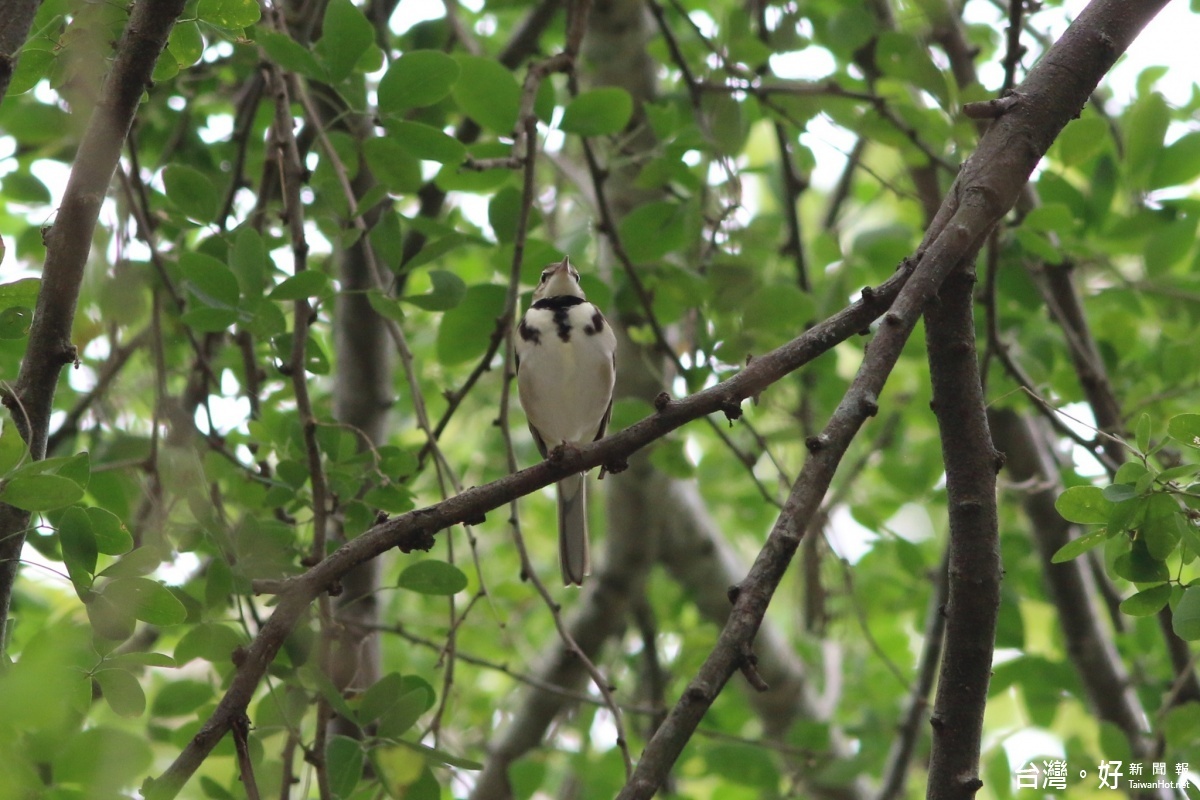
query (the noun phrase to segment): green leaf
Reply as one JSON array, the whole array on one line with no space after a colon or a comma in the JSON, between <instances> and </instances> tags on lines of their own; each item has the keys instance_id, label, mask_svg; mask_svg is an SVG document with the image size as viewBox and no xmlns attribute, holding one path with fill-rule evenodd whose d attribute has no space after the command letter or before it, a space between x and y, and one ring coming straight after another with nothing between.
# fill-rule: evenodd
<instances>
[{"instance_id":1,"label":"green leaf","mask_svg":"<svg viewBox=\"0 0 1200 800\"><path fill-rule=\"evenodd\" d=\"M363 153L374 176L396 194L414 193L419 190L422 183L421 166L419 160L412 156L395 140L390 137L372 137L363 144Z\"/></svg>"},{"instance_id":2,"label":"green leaf","mask_svg":"<svg viewBox=\"0 0 1200 800\"><path fill-rule=\"evenodd\" d=\"M32 278L26 278L15 281L0 284L0 308L15 306L22 306L31 308L35 307L41 284L40 279Z\"/></svg>"},{"instance_id":3,"label":"green leaf","mask_svg":"<svg viewBox=\"0 0 1200 800\"><path fill-rule=\"evenodd\" d=\"M349 0L331 0L326 8L322 29L322 36L316 49L325 66L331 82L339 82L351 74L363 55L374 42L374 29L360 10Z\"/></svg>"},{"instance_id":4,"label":"green leaf","mask_svg":"<svg viewBox=\"0 0 1200 800\"><path fill-rule=\"evenodd\" d=\"M287 35L272 30L259 28L256 32L255 40L270 59L287 71L294 72L306 77L321 80L325 80L325 71L318 62L310 49L306 48Z\"/></svg>"},{"instance_id":5,"label":"green leaf","mask_svg":"<svg viewBox=\"0 0 1200 800\"><path fill-rule=\"evenodd\" d=\"M637 263L656 260L682 245L686 235L683 208L680 204L667 201L655 201L637 207L623 218L618 225L620 237L630 258Z\"/></svg>"},{"instance_id":6,"label":"green leaf","mask_svg":"<svg viewBox=\"0 0 1200 800\"><path fill-rule=\"evenodd\" d=\"M15 424L9 422L0 429L0 480L24 461L28 454L28 449L20 435Z\"/></svg>"},{"instance_id":7,"label":"green leaf","mask_svg":"<svg viewBox=\"0 0 1200 800\"><path fill-rule=\"evenodd\" d=\"M1056 500L1055 505L1056 509L1063 518L1071 522L1083 524L1107 523L1113 503L1105 498L1101 489L1093 486L1078 486L1066 489Z\"/></svg>"},{"instance_id":8,"label":"green leaf","mask_svg":"<svg viewBox=\"0 0 1200 800\"><path fill-rule=\"evenodd\" d=\"M1156 189L1172 186L1181 186L1191 184L1200 174L1200 132L1193 131L1182 136L1163 150L1156 162L1151 175L1148 188Z\"/></svg>"},{"instance_id":9,"label":"green leaf","mask_svg":"<svg viewBox=\"0 0 1200 800\"><path fill-rule=\"evenodd\" d=\"M104 699L115 713L122 717L131 718L141 717L147 707L145 694L135 676L125 669L102 669L93 675L99 685Z\"/></svg>"},{"instance_id":10,"label":"green leaf","mask_svg":"<svg viewBox=\"0 0 1200 800\"><path fill-rule=\"evenodd\" d=\"M1191 585L1185 589L1179 601L1173 610L1172 623L1174 633L1186 641L1193 641L1200 640L1200 585Z\"/></svg>"},{"instance_id":11,"label":"green leaf","mask_svg":"<svg viewBox=\"0 0 1200 800\"><path fill-rule=\"evenodd\" d=\"M173 164L166 167L163 171L162 177L167 196L177 208L190 218L205 224L213 222L218 212L220 201L220 197L214 185L206 175L193 167L180 164Z\"/></svg>"},{"instance_id":12,"label":"green leaf","mask_svg":"<svg viewBox=\"0 0 1200 800\"><path fill-rule=\"evenodd\" d=\"M461 303L467 289L466 285L458 275L445 270L430 270L429 277L433 288L428 294L413 296L407 296L401 299L428 311L445 311L453 308Z\"/></svg>"},{"instance_id":13,"label":"green leaf","mask_svg":"<svg viewBox=\"0 0 1200 800\"><path fill-rule=\"evenodd\" d=\"M1151 556L1143 540L1139 539L1133 542L1129 552L1118 556L1113 560L1113 570L1118 576L1135 583L1157 583L1169 580L1170 574L1165 563Z\"/></svg>"},{"instance_id":14,"label":"green leaf","mask_svg":"<svg viewBox=\"0 0 1200 800\"><path fill-rule=\"evenodd\" d=\"M178 665L182 666L197 658L221 665L230 665L235 650L246 643L243 634L226 625L214 623L201 623L190 627L176 646L174 657Z\"/></svg>"},{"instance_id":15,"label":"green leaf","mask_svg":"<svg viewBox=\"0 0 1200 800\"><path fill-rule=\"evenodd\" d=\"M330 790L334 796L345 800L349 799L363 775L364 755L362 744L356 740L345 736L337 735L330 737L326 751L326 763Z\"/></svg>"},{"instance_id":16,"label":"green leaf","mask_svg":"<svg viewBox=\"0 0 1200 800\"><path fill-rule=\"evenodd\" d=\"M209 683L190 679L177 679L164 685L155 697L151 707L151 715L155 717L180 717L190 715L199 708L215 699L215 691Z\"/></svg>"},{"instance_id":17,"label":"green leaf","mask_svg":"<svg viewBox=\"0 0 1200 800\"><path fill-rule=\"evenodd\" d=\"M260 9L256 0L200 0L197 9L197 14L200 19L216 26L229 29L240 29L255 24L260 18Z\"/></svg>"},{"instance_id":18,"label":"green leaf","mask_svg":"<svg viewBox=\"0 0 1200 800\"><path fill-rule=\"evenodd\" d=\"M585 136L594 136L621 133L632 118L633 104L632 98L626 90L614 87L607 87L584 92L573 99L565 108L560 126L564 132Z\"/></svg>"},{"instance_id":19,"label":"green leaf","mask_svg":"<svg viewBox=\"0 0 1200 800\"><path fill-rule=\"evenodd\" d=\"M199 61L203 53L204 47L204 41L198 24L194 21L180 21L172 29L168 39L168 50L175 59L179 67L184 68L190 67Z\"/></svg>"},{"instance_id":20,"label":"green leaf","mask_svg":"<svg viewBox=\"0 0 1200 800\"><path fill-rule=\"evenodd\" d=\"M183 323L197 332L208 333L218 333L224 331L238 322L240 318L237 311L210 307L199 307L184 313L180 318Z\"/></svg>"},{"instance_id":21,"label":"green leaf","mask_svg":"<svg viewBox=\"0 0 1200 800\"><path fill-rule=\"evenodd\" d=\"M431 690L426 687L418 687L403 691L393 704L381 715L377 726L379 735L385 738L396 739L410 730L429 707L432 696Z\"/></svg>"},{"instance_id":22,"label":"green leaf","mask_svg":"<svg viewBox=\"0 0 1200 800\"><path fill-rule=\"evenodd\" d=\"M33 309L26 307L15 306L0 310L0 339L13 340L25 338L29 332L33 317Z\"/></svg>"},{"instance_id":23,"label":"green leaf","mask_svg":"<svg viewBox=\"0 0 1200 800\"><path fill-rule=\"evenodd\" d=\"M58 529L64 562L77 594L80 598L86 600L93 583L98 557L97 542L87 513L79 506L72 506L64 511L58 521Z\"/></svg>"},{"instance_id":24,"label":"green leaf","mask_svg":"<svg viewBox=\"0 0 1200 800\"><path fill-rule=\"evenodd\" d=\"M449 366L477 359L485 353L489 344L489 339L496 326L496 319L503 313L506 291L503 286L491 284L481 284L468 287L461 303L443 315L438 330L436 345L437 358L441 364Z\"/></svg>"},{"instance_id":25,"label":"green leaf","mask_svg":"<svg viewBox=\"0 0 1200 800\"><path fill-rule=\"evenodd\" d=\"M1149 553L1155 560L1164 561L1173 553L1181 538L1180 524L1187 524L1182 515L1182 510L1177 502L1172 496L1161 493L1155 493L1148 498L1144 522L1139 530Z\"/></svg>"},{"instance_id":26,"label":"green leaf","mask_svg":"<svg viewBox=\"0 0 1200 800\"><path fill-rule=\"evenodd\" d=\"M401 574L397 586L423 594L448 596L455 594L465 589L468 583L466 575L455 566L446 562L431 559L427 559L408 566Z\"/></svg>"},{"instance_id":27,"label":"green leaf","mask_svg":"<svg viewBox=\"0 0 1200 800\"><path fill-rule=\"evenodd\" d=\"M467 770L478 771L484 767L481 763L468 759L450 754L442 750L402 739L395 742L397 744L415 751L436 763Z\"/></svg>"},{"instance_id":28,"label":"green leaf","mask_svg":"<svg viewBox=\"0 0 1200 800\"><path fill-rule=\"evenodd\" d=\"M1140 416L1137 424L1135 436L1138 449L1142 454L1148 452L1150 444L1151 422L1149 414L1143 412Z\"/></svg>"},{"instance_id":29,"label":"green leaf","mask_svg":"<svg viewBox=\"0 0 1200 800\"><path fill-rule=\"evenodd\" d=\"M380 113L387 115L398 115L410 108L425 107L438 102L447 96L460 75L460 66L453 58L438 50L412 50L401 55L389 68L380 81L378 89L378 102Z\"/></svg>"},{"instance_id":30,"label":"green leaf","mask_svg":"<svg viewBox=\"0 0 1200 800\"><path fill-rule=\"evenodd\" d=\"M181 623L188 617L185 607L173 593L160 583L143 577L121 577L113 580L103 588L102 593L113 605L137 619L159 626L167 626Z\"/></svg>"},{"instance_id":31,"label":"green leaf","mask_svg":"<svg viewBox=\"0 0 1200 800\"><path fill-rule=\"evenodd\" d=\"M107 555L121 555L130 551L133 546L133 539L130 533L118 517L109 511L98 507L87 507L86 511L95 539L98 551Z\"/></svg>"},{"instance_id":32,"label":"green leaf","mask_svg":"<svg viewBox=\"0 0 1200 800\"><path fill-rule=\"evenodd\" d=\"M180 256L179 265L184 277L184 287L196 302L207 307L234 312L239 303L240 291L236 276L230 268L216 258L196 252L185 252Z\"/></svg>"},{"instance_id":33,"label":"green leaf","mask_svg":"<svg viewBox=\"0 0 1200 800\"><path fill-rule=\"evenodd\" d=\"M0 488L0 500L23 510L34 512L51 510L75 503L83 497L84 488L74 481L55 474L34 474L23 476L18 474L7 481Z\"/></svg>"},{"instance_id":34,"label":"green leaf","mask_svg":"<svg viewBox=\"0 0 1200 800\"><path fill-rule=\"evenodd\" d=\"M1123 600L1120 605L1120 609L1123 613L1133 616L1148 616L1156 613L1167 604L1170 598L1172 589L1170 584L1163 583L1141 591Z\"/></svg>"},{"instance_id":35,"label":"green leaf","mask_svg":"<svg viewBox=\"0 0 1200 800\"><path fill-rule=\"evenodd\" d=\"M410 156L419 159L433 161L450 165L458 165L466 158L467 150L464 144L435 127L421 123L404 120L395 120L386 124L390 135Z\"/></svg>"},{"instance_id":36,"label":"green leaf","mask_svg":"<svg viewBox=\"0 0 1200 800\"><path fill-rule=\"evenodd\" d=\"M77 785L87 787L87 796L110 797L119 794L118 790L145 775L153 764L153 754L149 740L145 736L108 726L95 726L78 732L52 753L53 761L51 767L56 785Z\"/></svg>"},{"instance_id":37,"label":"green leaf","mask_svg":"<svg viewBox=\"0 0 1200 800\"><path fill-rule=\"evenodd\" d=\"M386 294L379 290L372 288L367 291L368 302L371 306L380 316L398 323L403 322L405 318L404 312L399 300Z\"/></svg>"},{"instance_id":38,"label":"green leaf","mask_svg":"<svg viewBox=\"0 0 1200 800\"><path fill-rule=\"evenodd\" d=\"M321 294L329 284L329 277L324 273L316 270L308 269L300 272L286 279L276 286L268 295L268 299L276 301L296 301Z\"/></svg>"},{"instance_id":39,"label":"green leaf","mask_svg":"<svg viewBox=\"0 0 1200 800\"><path fill-rule=\"evenodd\" d=\"M1200 414L1192 413L1176 415L1168 422L1168 432L1170 436L1181 443L1194 448L1200 448Z\"/></svg>"},{"instance_id":40,"label":"green leaf","mask_svg":"<svg viewBox=\"0 0 1200 800\"><path fill-rule=\"evenodd\" d=\"M158 548L151 546L143 546L128 552L111 565L99 573L99 577L114 578L143 576L152 573L163 561L161 552Z\"/></svg>"},{"instance_id":41,"label":"green leaf","mask_svg":"<svg viewBox=\"0 0 1200 800\"><path fill-rule=\"evenodd\" d=\"M261 297L270 265L265 243L260 233L249 225L243 225L237 231L229 253L229 265L237 280L241 295L250 298Z\"/></svg>"},{"instance_id":42,"label":"green leaf","mask_svg":"<svg viewBox=\"0 0 1200 800\"><path fill-rule=\"evenodd\" d=\"M1137 497L1138 493L1135 487L1127 484L1120 483L1107 486L1102 490L1102 494L1103 498L1113 503L1117 503Z\"/></svg>"},{"instance_id":43,"label":"green leaf","mask_svg":"<svg viewBox=\"0 0 1200 800\"><path fill-rule=\"evenodd\" d=\"M404 513L414 508L415 504L412 493L404 487L393 484L387 484L373 488L364 494L363 501L370 506L391 514Z\"/></svg>"},{"instance_id":44,"label":"green leaf","mask_svg":"<svg viewBox=\"0 0 1200 800\"><path fill-rule=\"evenodd\" d=\"M361 726L375 721L394 706L403 691L404 685L403 677L398 673L394 672L386 675L371 686L363 693L356 717Z\"/></svg>"},{"instance_id":45,"label":"green leaf","mask_svg":"<svg viewBox=\"0 0 1200 800\"><path fill-rule=\"evenodd\" d=\"M1164 137L1170 122L1170 110L1161 94L1154 92L1139 98L1127 113L1125 157L1132 177L1137 186L1147 186L1151 169L1164 151L1162 146Z\"/></svg>"},{"instance_id":46,"label":"green leaf","mask_svg":"<svg viewBox=\"0 0 1200 800\"><path fill-rule=\"evenodd\" d=\"M514 130L518 116L521 90L513 74L496 60L477 56L460 55L456 58L461 72L452 90L455 100L464 112L482 126L502 135L508 135Z\"/></svg>"},{"instance_id":47,"label":"green leaf","mask_svg":"<svg viewBox=\"0 0 1200 800\"><path fill-rule=\"evenodd\" d=\"M1063 563L1071 560L1101 544L1108 538L1108 532L1104 529L1098 529L1070 540L1057 551L1052 557L1052 563Z\"/></svg>"}]
</instances>

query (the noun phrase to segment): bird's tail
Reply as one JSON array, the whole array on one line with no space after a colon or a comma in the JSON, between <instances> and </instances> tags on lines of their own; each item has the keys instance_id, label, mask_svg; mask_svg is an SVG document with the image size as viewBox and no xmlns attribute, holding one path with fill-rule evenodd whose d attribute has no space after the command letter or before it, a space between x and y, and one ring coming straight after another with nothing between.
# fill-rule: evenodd
<instances>
[{"instance_id":1,"label":"bird's tail","mask_svg":"<svg viewBox=\"0 0 1200 800\"><path fill-rule=\"evenodd\" d=\"M557 501L561 568L564 585L581 585L585 576L590 574L589 539L588 535L585 473L579 473L560 480L557 485Z\"/></svg>"}]
</instances>

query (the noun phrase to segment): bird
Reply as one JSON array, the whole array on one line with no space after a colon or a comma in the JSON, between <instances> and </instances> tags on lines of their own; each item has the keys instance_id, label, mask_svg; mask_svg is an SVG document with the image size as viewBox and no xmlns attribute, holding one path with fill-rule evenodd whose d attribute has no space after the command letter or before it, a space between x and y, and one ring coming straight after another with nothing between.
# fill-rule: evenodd
<instances>
[{"instance_id":1,"label":"bird","mask_svg":"<svg viewBox=\"0 0 1200 800\"><path fill-rule=\"evenodd\" d=\"M572 447L598 440L604 436L611 416L616 364L616 336L599 308L587 300L579 280L579 273L567 257L543 269L530 306L518 324L516 340L518 394L537 448L544 459L559 446ZM585 472L565 477L556 483L560 561L564 586L581 586L590 569Z\"/></svg>"}]
</instances>

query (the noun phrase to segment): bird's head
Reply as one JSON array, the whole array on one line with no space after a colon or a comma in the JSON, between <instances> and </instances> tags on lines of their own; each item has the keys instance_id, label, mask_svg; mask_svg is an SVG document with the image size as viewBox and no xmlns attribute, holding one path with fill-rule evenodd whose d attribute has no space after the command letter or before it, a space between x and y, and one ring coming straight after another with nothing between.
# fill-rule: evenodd
<instances>
[{"instance_id":1,"label":"bird's head","mask_svg":"<svg viewBox=\"0 0 1200 800\"><path fill-rule=\"evenodd\" d=\"M568 257L564 257L562 261L548 266L543 269L539 283L534 292L533 298L535 302L541 299L560 296L573 296L581 298L586 297L579 283L579 272L572 266Z\"/></svg>"}]
</instances>

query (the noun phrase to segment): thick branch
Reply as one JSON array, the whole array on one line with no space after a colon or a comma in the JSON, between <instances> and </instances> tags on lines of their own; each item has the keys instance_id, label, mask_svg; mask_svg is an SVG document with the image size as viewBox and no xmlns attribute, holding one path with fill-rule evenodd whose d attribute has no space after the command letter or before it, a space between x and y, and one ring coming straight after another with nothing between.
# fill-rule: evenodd
<instances>
[{"instance_id":1,"label":"thick branch","mask_svg":"<svg viewBox=\"0 0 1200 800\"><path fill-rule=\"evenodd\" d=\"M944 650L933 716L933 742L927 789L929 800L971 799L982 783L978 776L980 747L1000 598L1001 571L996 498L996 475L1001 461L992 444L976 356L974 319L972 314L974 271L964 267L951 276L926 314L926 335L933 393L933 407L938 420L948 494L950 536L947 566L948 602Z\"/></svg>"}]
</instances>

